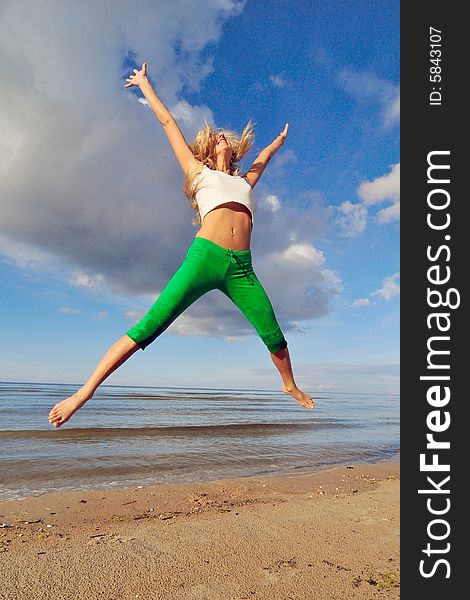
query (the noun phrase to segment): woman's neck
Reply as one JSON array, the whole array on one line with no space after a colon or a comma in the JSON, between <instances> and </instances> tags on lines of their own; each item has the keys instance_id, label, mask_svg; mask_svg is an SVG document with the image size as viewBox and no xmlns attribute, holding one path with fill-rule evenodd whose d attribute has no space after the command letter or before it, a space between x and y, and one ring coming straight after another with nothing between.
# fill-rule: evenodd
<instances>
[{"instance_id":1,"label":"woman's neck","mask_svg":"<svg viewBox=\"0 0 470 600\"><path fill-rule=\"evenodd\" d=\"M231 166L230 161L223 157L218 157L218 158L215 165L216 166L216 170L221 171L227 174L231 174Z\"/></svg>"}]
</instances>

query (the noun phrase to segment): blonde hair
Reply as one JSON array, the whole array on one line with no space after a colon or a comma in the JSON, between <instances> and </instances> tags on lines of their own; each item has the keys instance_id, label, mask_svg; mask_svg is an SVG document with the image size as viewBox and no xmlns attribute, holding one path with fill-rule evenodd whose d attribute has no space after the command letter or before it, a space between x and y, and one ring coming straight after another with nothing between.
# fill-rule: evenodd
<instances>
[{"instance_id":1,"label":"blonde hair","mask_svg":"<svg viewBox=\"0 0 470 600\"><path fill-rule=\"evenodd\" d=\"M197 133L190 147L194 157L209 168L216 169L216 164L213 157L210 153L212 134L223 132L232 149L232 155L230 165L230 175L239 175L242 169L237 163L249 152L253 145L254 141L254 127L251 118L239 137L235 132L223 129L217 129L210 123L204 120L204 124ZM185 174L183 188L183 192L188 199L191 207L197 214L191 223L195 226L201 222L198 206L195 197L198 190L198 184L195 180L199 172L192 171Z\"/></svg>"}]
</instances>

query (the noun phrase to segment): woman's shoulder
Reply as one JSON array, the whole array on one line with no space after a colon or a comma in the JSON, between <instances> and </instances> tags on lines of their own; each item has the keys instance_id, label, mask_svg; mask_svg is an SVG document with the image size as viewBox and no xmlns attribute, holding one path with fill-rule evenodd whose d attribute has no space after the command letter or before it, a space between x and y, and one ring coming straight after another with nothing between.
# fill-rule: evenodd
<instances>
[{"instance_id":1,"label":"woman's shoulder","mask_svg":"<svg viewBox=\"0 0 470 600\"><path fill-rule=\"evenodd\" d=\"M200 161L198 159L194 158L189 165L187 174L191 177L198 176L196 175L201 175L205 169L204 170L205 165Z\"/></svg>"}]
</instances>

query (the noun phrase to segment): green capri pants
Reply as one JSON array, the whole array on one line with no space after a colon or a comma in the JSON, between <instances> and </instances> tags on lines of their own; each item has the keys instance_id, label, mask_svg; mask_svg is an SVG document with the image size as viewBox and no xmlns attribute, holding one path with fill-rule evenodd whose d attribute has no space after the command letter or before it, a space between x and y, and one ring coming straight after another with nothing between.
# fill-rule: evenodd
<instances>
[{"instance_id":1,"label":"green capri pants","mask_svg":"<svg viewBox=\"0 0 470 600\"><path fill-rule=\"evenodd\" d=\"M251 249L239 251L225 248L208 239L201 237L195 237L186 254L185 258L146 315L125 333L144 350L151 343L186 309L199 298L209 291L217 288L227 295L241 311L254 328L267 348L274 353L286 348L287 342L278 323L271 303L262 285L253 271Z\"/></svg>"}]
</instances>

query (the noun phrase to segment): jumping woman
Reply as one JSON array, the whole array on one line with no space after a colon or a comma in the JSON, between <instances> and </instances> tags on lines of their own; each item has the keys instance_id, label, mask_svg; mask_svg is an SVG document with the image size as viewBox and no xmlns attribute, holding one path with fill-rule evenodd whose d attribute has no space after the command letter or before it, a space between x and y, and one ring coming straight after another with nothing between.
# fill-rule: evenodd
<instances>
[{"instance_id":1,"label":"jumping woman","mask_svg":"<svg viewBox=\"0 0 470 600\"><path fill-rule=\"evenodd\" d=\"M294 380L287 343L278 323L271 302L253 269L250 245L254 208L252 191L268 163L285 141L288 131L288 123L277 138L259 154L250 168L242 177L238 163L253 146L253 128L250 121L239 137L232 131L215 130L206 122L189 147L174 118L155 93L146 75L146 62L141 70L133 69L134 74L127 78L125 88L137 85L147 99L152 110L163 127L178 161L185 175L184 192L197 214L192 225L202 223L181 264L146 315L109 348L86 383L73 395L55 405L49 413L49 422L56 427L63 425L81 407L89 400L102 382L139 349L143 350L168 328L177 317L206 292L217 288L229 297L252 325L267 348L283 380L282 391L296 399L303 407L312 408L316 405L311 396L298 388Z\"/></svg>"}]
</instances>

